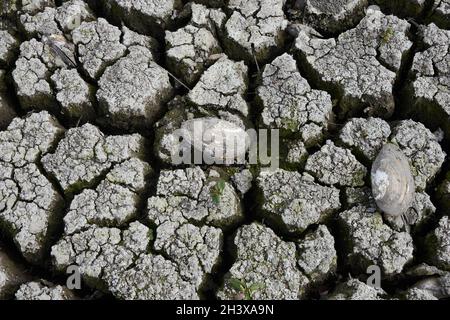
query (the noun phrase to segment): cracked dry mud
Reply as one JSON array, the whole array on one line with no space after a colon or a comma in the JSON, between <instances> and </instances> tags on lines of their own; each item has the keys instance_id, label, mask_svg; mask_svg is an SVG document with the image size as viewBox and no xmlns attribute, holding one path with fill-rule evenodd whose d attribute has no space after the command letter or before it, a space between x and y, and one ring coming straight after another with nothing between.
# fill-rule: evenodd
<instances>
[{"instance_id":1,"label":"cracked dry mud","mask_svg":"<svg viewBox=\"0 0 450 320\"><path fill-rule=\"evenodd\" d=\"M0 27L0 299L37 300L96 299L388 299L429 300L450 298L450 166L448 159L450 132L450 4L449 0L307 0L240 0L188 1L162 0L62 0L3 0ZM171 158L178 145L178 130L203 143L204 152L214 157L214 147L233 149L230 145L189 134L199 124L216 133L235 132L244 140L248 129L279 129L279 168L271 171L263 162L251 163L245 149L222 164L176 165ZM379 210L372 195L370 176L372 164L385 143L396 144L407 159L416 185L407 226ZM78 266L81 277L81 290L69 289L65 281L70 266ZM381 288L368 285L368 268L375 265L381 269ZM247 159L237 166L234 160Z\"/></svg>"}]
</instances>

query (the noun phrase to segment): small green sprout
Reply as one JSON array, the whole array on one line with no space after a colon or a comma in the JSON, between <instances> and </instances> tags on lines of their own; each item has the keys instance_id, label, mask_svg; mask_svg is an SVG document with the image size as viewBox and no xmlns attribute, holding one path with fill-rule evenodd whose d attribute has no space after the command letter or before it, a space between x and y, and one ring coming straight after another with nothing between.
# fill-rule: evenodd
<instances>
[{"instance_id":1,"label":"small green sprout","mask_svg":"<svg viewBox=\"0 0 450 320\"><path fill-rule=\"evenodd\" d=\"M382 34L381 37L381 41L383 44L387 44L392 38L394 35L394 29L392 27L388 27Z\"/></svg>"},{"instance_id":2,"label":"small green sprout","mask_svg":"<svg viewBox=\"0 0 450 320\"><path fill-rule=\"evenodd\" d=\"M211 194L212 199L215 204L219 204L220 202L221 197L225 188L225 180L221 179L217 181L214 187L212 187L210 192Z\"/></svg>"},{"instance_id":3,"label":"small green sprout","mask_svg":"<svg viewBox=\"0 0 450 320\"><path fill-rule=\"evenodd\" d=\"M288 119L284 119L283 124L286 129L293 132L297 131L299 126L298 122L293 119L287 118Z\"/></svg>"},{"instance_id":4,"label":"small green sprout","mask_svg":"<svg viewBox=\"0 0 450 320\"><path fill-rule=\"evenodd\" d=\"M150 240L154 240L154 237L153 230L150 229L147 234L148 234L148 239Z\"/></svg>"},{"instance_id":5,"label":"small green sprout","mask_svg":"<svg viewBox=\"0 0 450 320\"><path fill-rule=\"evenodd\" d=\"M264 284L260 283L254 283L249 286L243 281L238 279L233 278L229 280L229 282L230 286L237 292L237 296L241 299L246 300L253 300L253 296L255 292L261 290L265 287Z\"/></svg>"}]
</instances>

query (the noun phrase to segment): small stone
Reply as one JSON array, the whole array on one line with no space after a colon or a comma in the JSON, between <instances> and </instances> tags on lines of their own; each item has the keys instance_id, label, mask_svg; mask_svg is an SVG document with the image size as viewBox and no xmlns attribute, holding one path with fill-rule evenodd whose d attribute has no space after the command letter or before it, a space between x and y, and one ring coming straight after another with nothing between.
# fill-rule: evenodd
<instances>
[{"instance_id":1,"label":"small stone","mask_svg":"<svg viewBox=\"0 0 450 320\"><path fill-rule=\"evenodd\" d=\"M251 188L252 187L253 175L249 169L245 169L236 173L232 176L232 180L237 189L243 197Z\"/></svg>"}]
</instances>

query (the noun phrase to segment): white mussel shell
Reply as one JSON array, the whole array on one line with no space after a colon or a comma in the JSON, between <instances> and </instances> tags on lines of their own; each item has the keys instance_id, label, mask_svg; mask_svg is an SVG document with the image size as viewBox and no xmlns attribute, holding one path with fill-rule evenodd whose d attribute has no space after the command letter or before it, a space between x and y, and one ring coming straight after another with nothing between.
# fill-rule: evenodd
<instances>
[{"instance_id":1,"label":"white mussel shell","mask_svg":"<svg viewBox=\"0 0 450 320\"><path fill-rule=\"evenodd\" d=\"M373 163L371 173L372 193L377 205L384 213L395 216L399 216L406 212L412 205L415 192L415 188L414 181L409 163L407 159L399 147L393 144L385 144Z\"/></svg>"},{"instance_id":2,"label":"white mussel shell","mask_svg":"<svg viewBox=\"0 0 450 320\"><path fill-rule=\"evenodd\" d=\"M249 144L250 138L246 131L242 128L231 122L217 118L211 117L205 117L185 121L180 128L185 132L184 139L196 149L200 151L218 164L222 163L227 164L233 163L237 159L245 160L245 156L249 148Z\"/></svg>"}]
</instances>

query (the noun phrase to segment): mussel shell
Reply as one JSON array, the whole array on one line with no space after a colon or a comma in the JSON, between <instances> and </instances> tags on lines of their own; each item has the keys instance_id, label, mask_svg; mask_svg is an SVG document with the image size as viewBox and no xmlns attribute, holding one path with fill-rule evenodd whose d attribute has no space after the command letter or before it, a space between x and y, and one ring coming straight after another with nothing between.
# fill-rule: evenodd
<instances>
[{"instance_id":1,"label":"mussel shell","mask_svg":"<svg viewBox=\"0 0 450 320\"><path fill-rule=\"evenodd\" d=\"M395 216L399 216L406 212L412 205L415 192L415 188L414 181L409 163L407 159L399 147L393 144L385 144L381 150L373 163L371 173L372 193L377 205L384 213Z\"/></svg>"},{"instance_id":2,"label":"mussel shell","mask_svg":"<svg viewBox=\"0 0 450 320\"><path fill-rule=\"evenodd\" d=\"M245 155L249 148L250 138L244 129L231 122L217 118L211 117L205 117L203 118L198 118L185 121L180 127L185 133L184 137L188 143L192 145L196 149L207 155L217 163L232 163L237 159L245 159Z\"/></svg>"}]
</instances>

